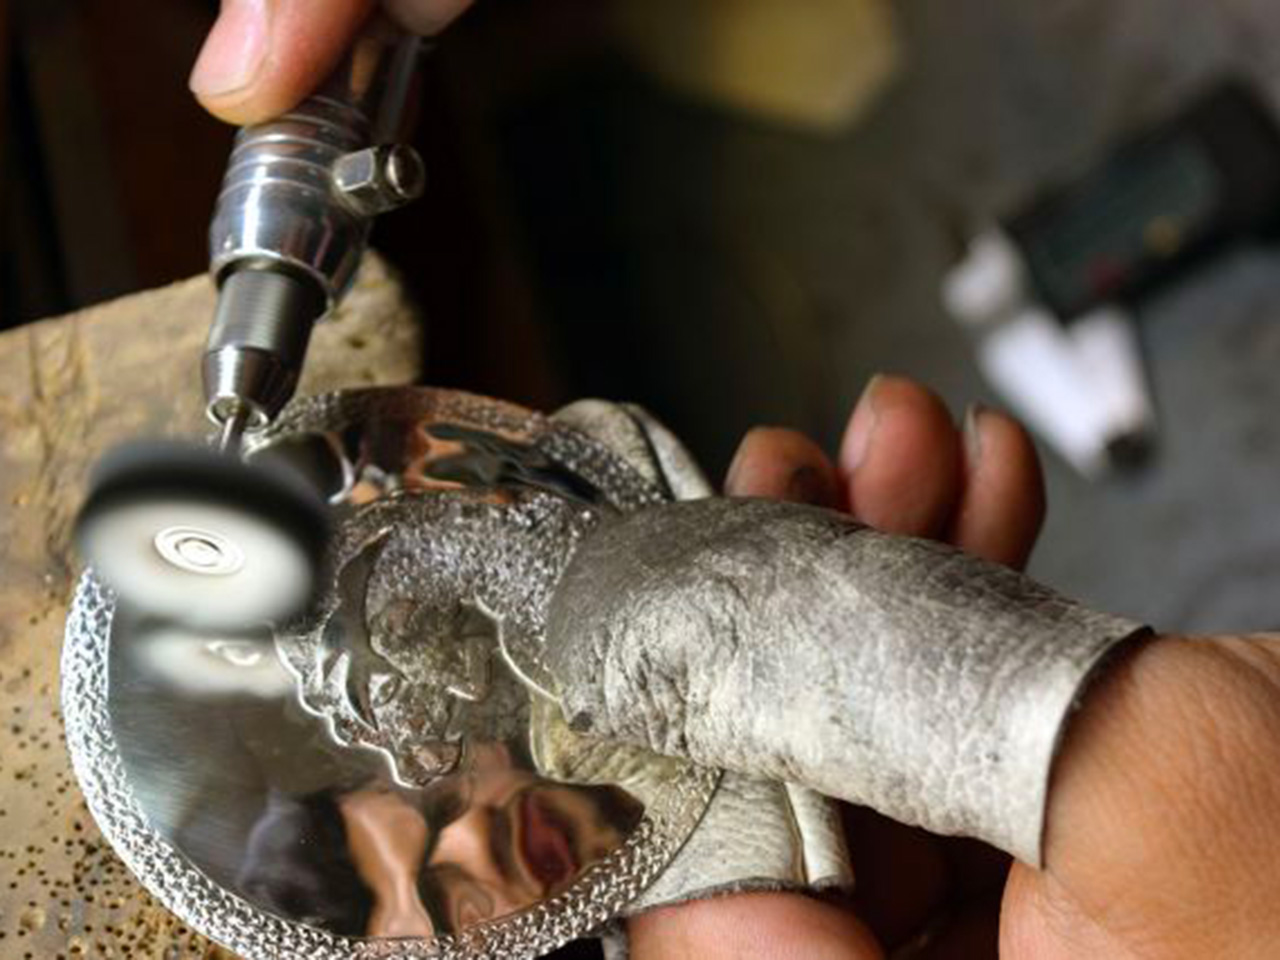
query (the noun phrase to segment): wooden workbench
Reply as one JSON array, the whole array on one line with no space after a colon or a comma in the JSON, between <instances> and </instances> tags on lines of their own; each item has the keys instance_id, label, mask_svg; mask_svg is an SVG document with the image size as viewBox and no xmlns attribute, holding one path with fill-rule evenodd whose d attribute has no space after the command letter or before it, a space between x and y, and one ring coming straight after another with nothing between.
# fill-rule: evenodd
<instances>
[{"instance_id":1,"label":"wooden workbench","mask_svg":"<svg viewBox=\"0 0 1280 960\"><path fill-rule=\"evenodd\" d=\"M88 957L224 958L228 955L185 927L139 887L96 830L75 783L63 742L59 705L58 663L65 617L78 569L68 538L90 466L104 450L123 439L143 435L198 436L208 430L200 408L199 358L213 306L212 285L202 277L0 334L0 959L39 960ZM307 394L347 386L413 382L420 370L421 332L396 280L381 262L370 257L341 312L316 330L301 391Z\"/></svg>"}]
</instances>

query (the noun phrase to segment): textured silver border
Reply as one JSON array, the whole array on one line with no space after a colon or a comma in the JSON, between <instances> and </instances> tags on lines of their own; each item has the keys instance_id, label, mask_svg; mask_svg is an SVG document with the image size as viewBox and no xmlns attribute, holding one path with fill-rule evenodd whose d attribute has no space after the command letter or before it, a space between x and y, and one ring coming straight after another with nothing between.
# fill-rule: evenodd
<instances>
[{"instance_id":1,"label":"textured silver border","mask_svg":"<svg viewBox=\"0 0 1280 960\"><path fill-rule=\"evenodd\" d=\"M646 809L644 819L624 844L560 895L511 916L428 941L417 939L365 939L339 936L275 917L220 888L153 828L135 798L108 720L108 658L115 601L110 591L86 571L80 582L70 611L62 657L62 696L67 744L77 778L95 821L126 865L164 905L204 935L252 960L376 960L393 957L408 960L512 960L536 956L599 929L630 903L661 873L698 821L719 780L719 771L692 766L664 794L665 803Z\"/></svg>"}]
</instances>

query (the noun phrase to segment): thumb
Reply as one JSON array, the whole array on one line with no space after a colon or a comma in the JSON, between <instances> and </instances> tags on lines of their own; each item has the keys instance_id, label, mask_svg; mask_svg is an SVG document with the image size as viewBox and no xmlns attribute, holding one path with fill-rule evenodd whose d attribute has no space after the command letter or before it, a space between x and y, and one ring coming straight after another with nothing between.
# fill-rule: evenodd
<instances>
[{"instance_id":1,"label":"thumb","mask_svg":"<svg viewBox=\"0 0 1280 960\"><path fill-rule=\"evenodd\" d=\"M220 14L201 51L190 78L190 86L200 103L218 118L239 125L261 122L287 111L315 89L339 61L375 5L373 0L223 0ZM385 4L390 15L408 29L423 34L439 31L471 4L469 0L392 0Z\"/></svg>"},{"instance_id":2,"label":"thumb","mask_svg":"<svg viewBox=\"0 0 1280 960\"><path fill-rule=\"evenodd\" d=\"M788 957L809 960L883 960L884 954L866 925L852 913L833 904L792 893L747 893L662 907L628 920L629 947L632 960L783 960Z\"/></svg>"},{"instance_id":3,"label":"thumb","mask_svg":"<svg viewBox=\"0 0 1280 960\"><path fill-rule=\"evenodd\" d=\"M310 93L336 64L371 11L373 0L223 0L220 13L201 51L190 78L190 87L202 105L220 119L239 125L264 121L287 111Z\"/></svg>"},{"instance_id":4,"label":"thumb","mask_svg":"<svg viewBox=\"0 0 1280 960\"><path fill-rule=\"evenodd\" d=\"M1049 809L1045 871L1015 867L1002 910L1002 957L1065 958L1092 955L1179 958L1255 956L1258 945L1280 943L1280 874L1273 866L1280 825L1280 638L1224 638L1200 639L1161 638L1135 650L1099 680L1070 728L1055 774Z\"/></svg>"}]
</instances>

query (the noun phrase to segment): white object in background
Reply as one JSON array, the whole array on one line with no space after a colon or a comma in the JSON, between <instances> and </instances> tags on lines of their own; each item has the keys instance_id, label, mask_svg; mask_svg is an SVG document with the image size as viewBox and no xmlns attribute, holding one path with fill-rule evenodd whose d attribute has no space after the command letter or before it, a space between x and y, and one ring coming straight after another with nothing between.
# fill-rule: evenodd
<instances>
[{"instance_id":1,"label":"white object in background","mask_svg":"<svg viewBox=\"0 0 1280 960\"><path fill-rule=\"evenodd\" d=\"M1098 395L1097 400L1105 410L1107 423L1115 437L1146 435L1154 431L1155 418L1134 321L1130 315L1115 306L1105 306L1074 320L1066 330L1078 358Z\"/></svg>"},{"instance_id":2,"label":"white object in background","mask_svg":"<svg viewBox=\"0 0 1280 960\"><path fill-rule=\"evenodd\" d=\"M1111 453L1127 440L1148 437L1154 430L1154 417L1132 318L1116 307L1104 307L1076 319L1066 327L1028 293L1027 272L1020 252L1004 232L994 228L975 237L964 260L945 277L941 293L948 311L976 336L977 363L985 378L1019 416L1081 474L1094 479L1116 464Z\"/></svg>"},{"instance_id":3,"label":"white object in background","mask_svg":"<svg viewBox=\"0 0 1280 960\"><path fill-rule=\"evenodd\" d=\"M947 310L965 327L980 330L1008 319L1027 305L1028 300L1026 270L1022 256L1008 236L1001 230L991 229L977 235L971 240L966 255L943 279L942 298Z\"/></svg>"},{"instance_id":4,"label":"white object in background","mask_svg":"<svg viewBox=\"0 0 1280 960\"><path fill-rule=\"evenodd\" d=\"M1076 469L1087 477L1096 477L1105 471L1107 432L1103 412L1059 322L1042 309L1031 308L993 329L977 343L977 362L982 374L1018 415Z\"/></svg>"}]
</instances>

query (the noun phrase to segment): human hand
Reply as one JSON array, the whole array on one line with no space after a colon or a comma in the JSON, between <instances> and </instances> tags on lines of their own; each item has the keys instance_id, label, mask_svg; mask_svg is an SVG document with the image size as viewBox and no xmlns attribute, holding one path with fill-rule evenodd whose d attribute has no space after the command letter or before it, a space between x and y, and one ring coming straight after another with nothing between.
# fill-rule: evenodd
<instances>
[{"instance_id":1,"label":"human hand","mask_svg":"<svg viewBox=\"0 0 1280 960\"><path fill-rule=\"evenodd\" d=\"M374 0L223 0L220 15L206 40L190 78L190 86L200 103L218 118L239 125L264 121L287 111L310 93L333 69L375 6ZM437 33L466 9L472 0L383 0L383 9L407 30L426 35Z\"/></svg>"},{"instance_id":2,"label":"human hand","mask_svg":"<svg viewBox=\"0 0 1280 960\"><path fill-rule=\"evenodd\" d=\"M1241 957L1272 956L1280 937L1280 873L1273 864L1280 833L1280 639L1223 637L1204 640L1162 638L1134 648L1090 690L1067 735L1050 796L1044 871L1032 870L972 841L937 838L852 807L846 819L859 891L849 904L787 894L747 894L662 908L630 921L634 960L803 957L815 960L869 960L891 954L931 960L977 960L998 955L1006 960ZM794 500L841 508L883 531L942 539L978 556L1017 567L1025 563L1043 516L1042 484L1033 446L1017 423L993 411L973 411L959 433L936 397L907 380L884 377L872 383L850 421L837 467L809 439L791 431L760 428L745 437L726 483L726 493Z\"/></svg>"}]
</instances>

